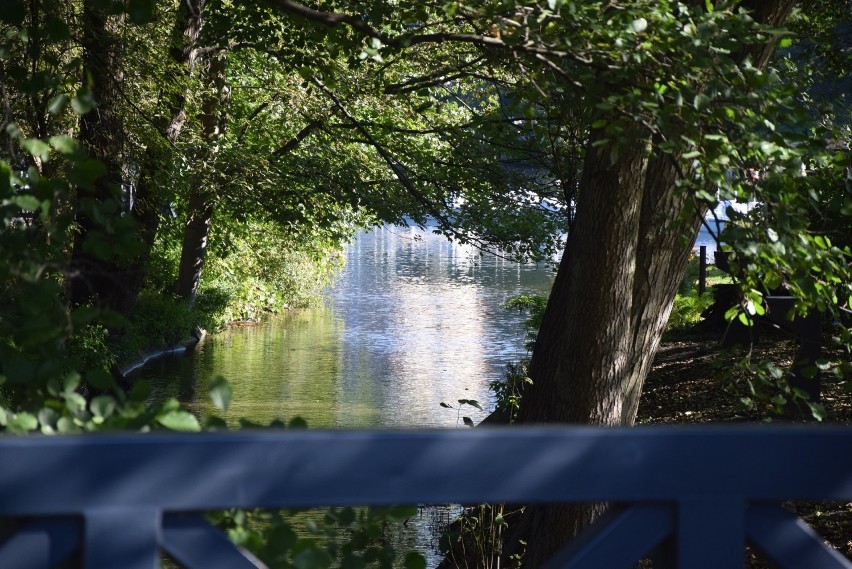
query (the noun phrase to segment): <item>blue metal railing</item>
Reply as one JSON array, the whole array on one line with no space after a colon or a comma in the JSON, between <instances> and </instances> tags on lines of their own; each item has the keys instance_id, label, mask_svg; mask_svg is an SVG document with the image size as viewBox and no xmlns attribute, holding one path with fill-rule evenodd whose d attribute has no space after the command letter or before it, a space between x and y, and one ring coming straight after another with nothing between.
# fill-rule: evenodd
<instances>
[{"instance_id":1,"label":"blue metal railing","mask_svg":"<svg viewBox=\"0 0 852 569\"><path fill-rule=\"evenodd\" d=\"M596 429L578 427L389 432L331 431L256 432L0 438L0 517L27 518L30 522L0 545L0 567L51 567L81 550L85 568L156 568L161 548L185 567L198 568L255 566L197 513L213 509L447 503L611 502L612 510L554 558L553 567L628 567L663 544L667 544L665 565L690 569L743 567L746 542L782 568L852 568L851 562L825 544L804 522L778 505L785 500L852 501L852 427L753 427Z\"/></svg>"}]
</instances>

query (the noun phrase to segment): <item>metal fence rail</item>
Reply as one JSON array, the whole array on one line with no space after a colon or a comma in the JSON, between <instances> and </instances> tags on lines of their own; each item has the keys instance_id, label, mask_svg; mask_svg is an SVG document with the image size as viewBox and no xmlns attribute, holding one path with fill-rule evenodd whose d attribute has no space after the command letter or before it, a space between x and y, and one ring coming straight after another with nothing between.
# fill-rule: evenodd
<instances>
[{"instance_id":1,"label":"metal fence rail","mask_svg":"<svg viewBox=\"0 0 852 569\"><path fill-rule=\"evenodd\" d=\"M553 559L553 567L628 567L663 543L672 543L666 563L678 568L742 568L747 541L782 568L852 568L850 561L825 545L812 529L777 504L787 500L852 501L852 427L753 427L596 429L583 427L478 429L462 431L300 431L0 438L0 517L28 518L31 522L0 545L0 567L52 567L82 548L85 568L156 568L161 548L186 567L197 568L254 566L196 513L213 509L449 503L611 502L614 509Z\"/></svg>"}]
</instances>

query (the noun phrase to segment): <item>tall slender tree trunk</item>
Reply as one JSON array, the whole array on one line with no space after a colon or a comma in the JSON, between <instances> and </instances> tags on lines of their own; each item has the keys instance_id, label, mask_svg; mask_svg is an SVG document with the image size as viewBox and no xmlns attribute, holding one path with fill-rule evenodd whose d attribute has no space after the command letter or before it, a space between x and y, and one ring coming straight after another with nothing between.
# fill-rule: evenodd
<instances>
[{"instance_id":1,"label":"tall slender tree trunk","mask_svg":"<svg viewBox=\"0 0 852 569\"><path fill-rule=\"evenodd\" d=\"M188 215L183 235L181 255L176 291L184 300L191 304L195 301L206 257L208 239L214 211L213 196L200 187L192 187L188 202Z\"/></svg>"},{"instance_id":2,"label":"tall slender tree trunk","mask_svg":"<svg viewBox=\"0 0 852 569\"><path fill-rule=\"evenodd\" d=\"M635 144L612 163L607 143L594 149L594 132L585 156L574 225L553 286L529 368L532 384L525 392L518 419L520 423L559 423L622 426L634 425L642 389L670 313L672 303L701 221L700 212L686 219L682 215L691 197L676 190L677 171L672 156L648 154L653 139L639 135ZM535 568L548 560L569 540L604 509L602 505L537 505L528 507L515 525L503 557L519 552L519 538L530 545L523 557L524 567ZM755 20L773 26L782 26L793 4L792 0L753 3ZM760 45L748 54L755 65L765 65L773 51Z\"/></svg>"},{"instance_id":3,"label":"tall slender tree trunk","mask_svg":"<svg viewBox=\"0 0 852 569\"><path fill-rule=\"evenodd\" d=\"M142 245L139 254L121 259L105 259L87 252L83 244L98 227L87 212L81 211L77 217L79 232L75 239L72 256L73 275L70 280L69 293L72 303L79 304L90 302L128 316L135 305L142 287L145 270L158 229L164 200L158 186L167 179L172 163L153 143L138 157L140 173L136 182L133 204L128 212L137 223L137 235ZM117 33L123 23L120 16L106 16L94 0L85 0L83 8L84 33L83 37L85 81L91 80L93 96L97 104L96 108L81 118L80 138L92 155L105 163L107 174L97 182L92 195L79 197L93 197L101 202L113 202L116 216L122 209L122 184L126 158L123 146L125 131L119 108L122 60L121 45ZM190 77L195 62L205 0L180 1L172 35L171 59ZM185 92L179 89L170 94L166 103L169 119L161 128L161 135L170 146L176 142L186 121Z\"/></svg>"},{"instance_id":4,"label":"tall slender tree trunk","mask_svg":"<svg viewBox=\"0 0 852 569\"><path fill-rule=\"evenodd\" d=\"M206 169L206 164L214 159L219 141L224 132L226 121L225 107L229 99L229 90L226 83L224 54L210 57L207 64L206 73L210 87L209 94L203 103L201 119L203 147L196 158L198 170L193 179L188 202L187 220L184 230L180 263L176 288L176 292L189 303L193 303L197 294L206 255L210 227L214 211L215 195L212 190L210 176Z\"/></svg>"},{"instance_id":5,"label":"tall slender tree trunk","mask_svg":"<svg viewBox=\"0 0 852 569\"><path fill-rule=\"evenodd\" d=\"M188 86L183 84L192 77L198 57L198 42L202 28L206 0L181 1L173 27L169 56L176 66L179 80L176 89L167 93L165 103L169 119L167 123L160 127L160 133L165 144L149 144L140 159L140 173L137 183L133 213L139 224L139 235L144 244L144 252L134 260L137 278L131 285L136 297L141 291L145 269L159 229L162 211L166 203L166 195L161 188L167 184L173 169L172 147L179 139L187 120L186 99Z\"/></svg>"}]
</instances>

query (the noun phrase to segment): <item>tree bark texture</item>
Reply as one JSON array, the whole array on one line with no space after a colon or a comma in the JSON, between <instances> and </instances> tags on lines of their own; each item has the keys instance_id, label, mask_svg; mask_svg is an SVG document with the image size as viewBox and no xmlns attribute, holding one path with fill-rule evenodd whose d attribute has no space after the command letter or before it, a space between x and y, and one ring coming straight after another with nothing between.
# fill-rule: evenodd
<instances>
[{"instance_id":1,"label":"tree bark texture","mask_svg":"<svg viewBox=\"0 0 852 569\"><path fill-rule=\"evenodd\" d=\"M525 391L518 419L521 423L565 423L609 426L634 425L643 386L669 316L676 292L701 222L700 212L690 217L681 216L692 197L676 190L677 171L672 156L648 153L653 139L638 137L636 143L611 162L608 144L593 149L594 132L586 153L579 191L575 222L553 286L528 371L533 383ZM560 548L604 509L604 505L536 505L528 507L515 527L504 551L504 559L518 551L518 538L530 544L523 557L524 568L537 567L552 557ZM779 27L790 12L792 0L773 2L753 2L754 16L761 23ZM759 46L746 54L755 64L764 65L772 54L772 47Z\"/></svg>"},{"instance_id":2,"label":"tree bark texture","mask_svg":"<svg viewBox=\"0 0 852 569\"><path fill-rule=\"evenodd\" d=\"M229 91L226 80L224 55L214 56L209 59L206 69L209 86L208 95L203 103L201 119L203 147L199 152L196 160L199 170L193 178L188 204L187 218L182 244L181 258L175 292L191 304L195 301L206 255L209 233L213 215L215 195L211 189L209 176L205 175L206 164L214 159L218 143L224 132L226 121L225 107L229 100Z\"/></svg>"},{"instance_id":3,"label":"tree bark texture","mask_svg":"<svg viewBox=\"0 0 852 569\"><path fill-rule=\"evenodd\" d=\"M184 79L189 79L196 66L198 55L198 44L203 24L203 14L207 0L186 0L179 3L178 15L172 33L172 44L169 51L172 60L184 74ZM165 130L165 136L172 145L177 141L187 118L185 90L178 89L170 95L168 103L171 119Z\"/></svg>"}]
</instances>

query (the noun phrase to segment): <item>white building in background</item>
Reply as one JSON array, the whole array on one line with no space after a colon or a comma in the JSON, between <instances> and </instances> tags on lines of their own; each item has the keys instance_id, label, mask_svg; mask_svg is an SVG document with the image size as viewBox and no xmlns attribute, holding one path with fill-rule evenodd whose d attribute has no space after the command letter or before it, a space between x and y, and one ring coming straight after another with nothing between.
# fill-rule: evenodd
<instances>
[{"instance_id":1,"label":"white building in background","mask_svg":"<svg viewBox=\"0 0 852 569\"><path fill-rule=\"evenodd\" d=\"M706 214L693 248L697 255L701 246L705 246L709 263L713 263L713 254L718 248L718 244L717 240L726 224L730 219L728 214L729 208L738 213L745 214L757 207L758 202L754 201L744 202L739 202L732 200L725 200L718 203L714 209Z\"/></svg>"}]
</instances>

